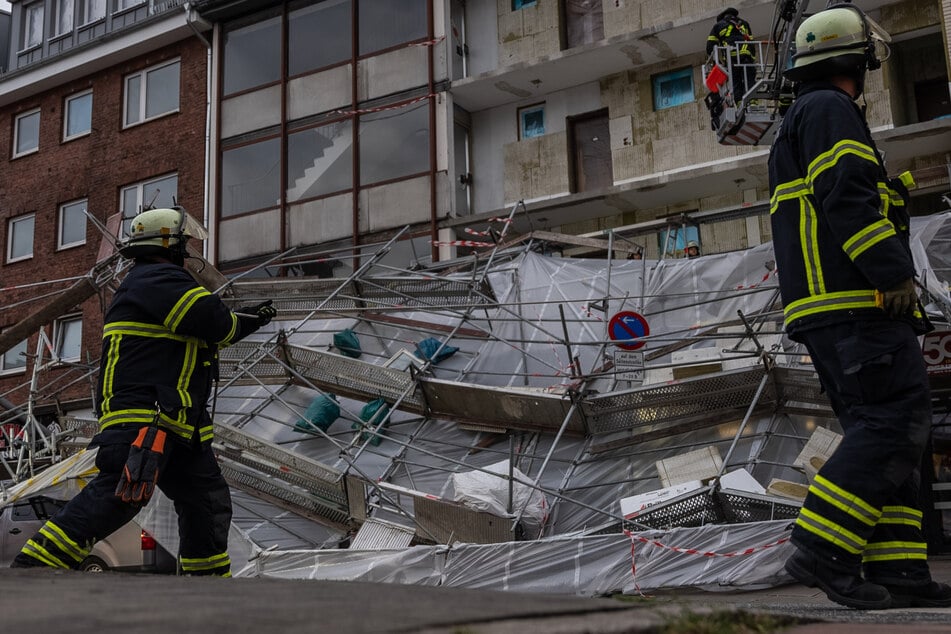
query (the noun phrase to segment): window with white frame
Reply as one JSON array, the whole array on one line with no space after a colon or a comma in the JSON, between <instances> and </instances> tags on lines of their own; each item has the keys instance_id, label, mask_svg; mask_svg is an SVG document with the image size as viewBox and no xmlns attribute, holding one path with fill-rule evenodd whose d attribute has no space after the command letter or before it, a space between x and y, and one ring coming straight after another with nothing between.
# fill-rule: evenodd
<instances>
[{"instance_id":1,"label":"window with white frame","mask_svg":"<svg viewBox=\"0 0 951 634\"><path fill-rule=\"evenodd\" d=\"M60 318L54 322L54 347L57 358L62 361L73 361L81 359L82 335L82 319L81 315Z\"/></svg>"},{"instance_id":2,"label":"window with white frame","mask_svg":"<svg viewBox=\"0 0 951 634\"><path fill-rule=\"evenodd\" d=\"M25 6L23 10L23 24L21 48L24 50L41 45L43 41L44 29L45 3L41 1Z\"/></svg>"},{"instance_id":3,"label":"window with white frame","mask_svg":"<svg viewBox=\"0 0 951 634\"><path fill-rule=\"evenodd\" d=\"M116 11L119 12L123 11L132 7L140 5L144 3L144 0L116 0Z\"/></svg>"},{"instance_id":4,"label":"window with white frame","mask_svg":"<svg viewBox=\"0 0 951 634\"><path fill-rule=\"evenodd\" d=\"M88 202L85 199L61 205L59 209L57 249L64 249L85 244L86 234L86 220L85 210Z\"/></svg>"},{"instance_id":5,"label":"window with white frame","mask_svg":"<svg viewBox=\"0 0 951 634\"><path fill-rule=\"evenodd\" d=\"M14 127L13 158L29 154L38 150L39 140L40 114L40 108L15 116Z\"/></svg>"},{"instance_id":6,"label":"window with white frame","mask_svg":"<svg viewBox=\"0 0 951 634\"><path fill-rule=\"evenodd\" d=\"M176 59L129 75L125 77L124 104L124 126L129 126L144 122L179 110L180 78L180 60Z\"/></svg>"},{"instance_id":7,"label":"window with white frame","mask_svg":"<svg viewBox=\"0 0 951 634\"><path fill-rule=\"evenodd\" d=\"M28 259L33 256L33 246L35 214L29 214L9 219L7 227L7 262L13 262Z\"/></svg>"},{"instance_id":8,"label":"window with white frame","mask_svg":"<svg viewBox=\"0 0 951 634\"><path fill-rule=\"evenodd\" d=\"M17 372L25 370L26 364L26 355L28 341L25 339L5 352L0 357L0 374Z\"/></svg>"},{"instance_id":9,"label":"window with white frame","mask_svg":"<svg viewBox=\"0 0 951 634\"><path fill-rule=\"evenodd\" d=\"M106 0L80 0L81 6L80 12L82 25L88 24L100 20L104 18L106 13Z\"/></svg>"},{"instance_id":10,"label":"window with white frame","mask_svg":"<svg viewBox=\"0 0 951 634\"><path fill-rule=\"evenodd\" d=\"M68 33L72 31L74 22L74 0L53 0L52 6L53 10L53 31L52 36L54 37Z\"/></svg>"},{"instance_id":11,"label":"window with white frame","mask_svg":"<svg viewBox=\"0 0 951 634\"><path fill-rule=\"evenodd\" d=\"M64 128L63 141L70 140L88 134L91 130L91 122L93 98L92 90L89 90L66 98L64 105Z\"/></svg>"},{"instance_id":12,"label":"window with white frame","mask_svg":"<svg viewBox=\"0 0 951 634\"><path fill-rule=\"evenodd\" d=\"M134 216L146 209L171 207L176 203L177 195L177 174L171 174L129 185L122 188L120 192L120 211L123 219L121 237L128 236L128 228Z\"/></svg>"}]
</instances>

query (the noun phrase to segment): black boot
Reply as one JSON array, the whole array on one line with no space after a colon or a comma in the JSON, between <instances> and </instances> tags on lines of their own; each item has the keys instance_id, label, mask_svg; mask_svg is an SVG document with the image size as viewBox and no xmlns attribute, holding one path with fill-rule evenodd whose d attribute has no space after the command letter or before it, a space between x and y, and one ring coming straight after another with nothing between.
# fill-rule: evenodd
<instances>
[{"instance_id":1,"label":"black boot","mask_svg":"<svg viewBox=\"0 0 951 634\"><path fill-rule=\"evenodd\" d=\"M900 585L882 584L889 592L892 598L892 608L918 607L951 607L951 588L948 584L931 581L915 585Z\"/></svg>"},{"instance_id":2,"label":"black boot","mask_svg":"<svg viewBox=\"0 0 951 634\"><path fill-rule=\"evenodd\" d=\"M851 608L869 610L891 608L891 596L885 587L865 581L861 576L858 565L854 570L831 562L824 561L797 549L785 564L786 571L799 582L810 587L818 587L825 592L828 598L833 601Z\"/></svg>"}]
</instances>

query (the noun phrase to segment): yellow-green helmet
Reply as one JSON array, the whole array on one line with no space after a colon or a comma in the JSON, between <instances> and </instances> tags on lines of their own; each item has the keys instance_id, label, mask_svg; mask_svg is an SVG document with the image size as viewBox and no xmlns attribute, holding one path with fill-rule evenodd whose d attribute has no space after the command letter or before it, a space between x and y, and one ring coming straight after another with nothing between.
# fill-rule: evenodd
<instances>
[{"instance_id":1,"label":"yellow-green helmet","mask_svg":"<svg viewBox=\"0 0 951 634\"><path fill-rule=\"evenodd\" d=\"M840 4L815 14L803 21L796 33L796 52L793 58L793 66L784 72L785 77L793 81L801 81L829 77L834 75L858 73L879 68L887 55L887 49L883 43L890 41L890 36L856 6L849 4ZM880 58L878 47L881 43L884 49Z\"/></svg>"},{"instance_id":2,"label":"yellow-green helmet","mask_svg":"<svg viewBox=\"0 0 951 634\"><path fill-rule=\"evenodd\" d=\"M171 253L184 255L185 244L189 238L204 240L207 236L206 229L179 206L169 208L152 209L140 213L132 220L129 230L129 235L120 249L121 255L131 258L155 255L166 256Z\"/></svg>"}]
</instances>

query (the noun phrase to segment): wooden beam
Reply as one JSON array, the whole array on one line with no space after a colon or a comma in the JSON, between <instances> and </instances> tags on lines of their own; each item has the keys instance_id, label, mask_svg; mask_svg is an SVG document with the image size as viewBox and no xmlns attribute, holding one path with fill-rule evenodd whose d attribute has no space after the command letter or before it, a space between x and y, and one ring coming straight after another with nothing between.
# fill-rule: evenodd
<instances>
[{"instance_id":1,"label":"wooden beam","mask_svg":"<svg viewBox=\"0 0 951 634\"><path fill-rule=\"evenodd\" d=\"M60 294L51 298L37 310L10 327L0 332L0 354L3 354L28 337L33 333L62 315L72 310L78 305L94 295L98 290L92 280L87 277L83 277Z\"/></svg>"}]
</instances>

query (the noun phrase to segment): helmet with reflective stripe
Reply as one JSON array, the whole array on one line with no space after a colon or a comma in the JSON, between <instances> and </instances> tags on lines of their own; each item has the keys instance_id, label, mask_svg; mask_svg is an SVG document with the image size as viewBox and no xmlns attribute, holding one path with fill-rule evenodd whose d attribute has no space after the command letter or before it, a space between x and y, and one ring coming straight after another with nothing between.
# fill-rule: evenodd
<instances>
[{"instance_id":1,"label":"helmet with reflective stripe","mask_svg":"<svg viewBox=\"0 0 951 634\"><path fill-rule=\"evenodd\" d=\"M132 220L129 230L129 236L119 250L122 255L130 258L150 256L167 257L175 261L174 255L184 257L186 241L190 238L201 240L207 238L207 232L203 226L195 220L180 206L170 208L150 209L139 214Z\"/></svg>"},{"instance_id":2,"label":"helmet with reflective stripe","mask_svg":"<svg viewBox=\"0 0 951 634\"><path fill-rule=\"evenodd\" d=\"M784 72L785 77L793 81L802 81L824 78L842 74L849 75L880 68L882 61L887 58L888 49L885 45L892 38L857 7L850 4L839 4L811 16L802 22L796 33L796 52L793 58L793 65Z\"/></svg>"}]
</instances>

